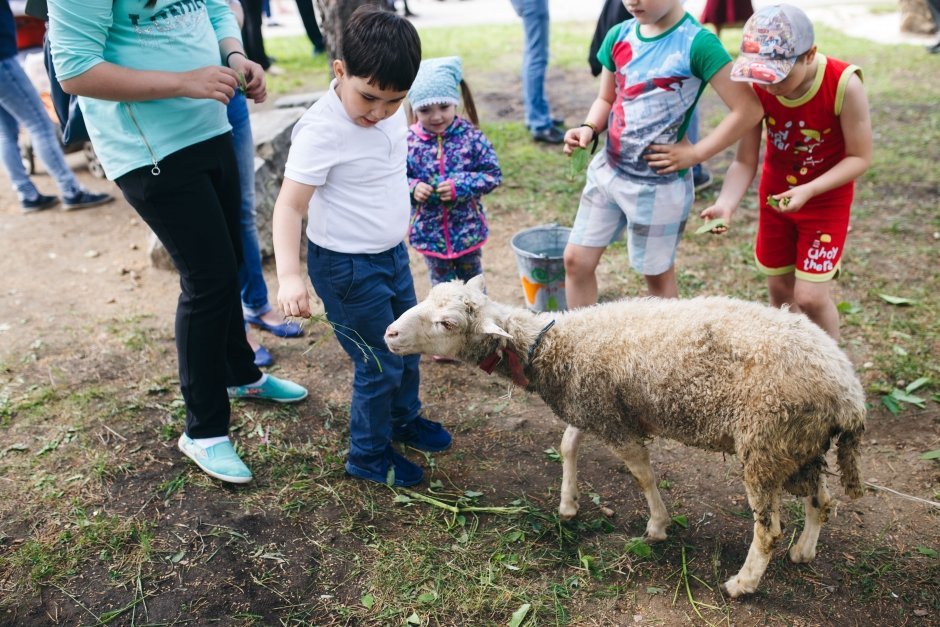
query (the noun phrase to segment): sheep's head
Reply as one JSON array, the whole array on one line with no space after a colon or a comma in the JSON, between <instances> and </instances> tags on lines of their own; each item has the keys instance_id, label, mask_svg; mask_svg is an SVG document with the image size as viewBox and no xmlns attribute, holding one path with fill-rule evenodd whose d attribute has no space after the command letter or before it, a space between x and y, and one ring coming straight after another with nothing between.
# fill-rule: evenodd
<instances>
[{"instance_id":1,"label":"sheep's head","mask_svg":"<svg viewBox=\"0 0 940 627\"><path fill-rule=\"evenodd\" d=\"M511 337L486 314L488 299L485 294L482 274L465 283L458 280L439 284L432 288L427 298L401 315L385 332L385 341L390 351L398 355L415 354L425 354L458 356L466 352L468 345L481 335Z\"/></svg>"}]
</instances>

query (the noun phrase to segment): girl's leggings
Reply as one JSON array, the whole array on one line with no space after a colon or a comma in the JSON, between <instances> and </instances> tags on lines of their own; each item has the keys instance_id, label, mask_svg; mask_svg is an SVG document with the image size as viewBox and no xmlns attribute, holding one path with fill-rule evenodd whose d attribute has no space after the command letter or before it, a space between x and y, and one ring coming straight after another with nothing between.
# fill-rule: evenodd
<instances>
[{"instance_id":1,"label":"girl's leggings","mask_svg":"<svg viewBox=\"0 0 940 627\"><path fill-rule=\"evenodd\" d=\"M430 281L432 285L457 279L466 281L482 273L482 249L477 249L454 259L443 259L425 255L424 257L430 272Z\"/></svg>"}]
</instances>

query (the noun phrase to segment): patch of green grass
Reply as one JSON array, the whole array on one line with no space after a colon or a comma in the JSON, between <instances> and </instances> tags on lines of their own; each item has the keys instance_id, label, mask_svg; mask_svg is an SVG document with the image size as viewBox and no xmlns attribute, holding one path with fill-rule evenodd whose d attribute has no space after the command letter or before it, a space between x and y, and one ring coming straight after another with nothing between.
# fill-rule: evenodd
<instances>
[{"instance_id":1,"label":"patch of green grass","mask_svg":"<svg viewBox=\"0 0 940 627\"><path fill-rule=\"evenodd\" d=\"M138 565L150 559L154 534L150 524L129 518L101 514L97 511L90 512L80 506L75 506L65 520L39 528L17 549L11 553L0 555L0 567L7 572L20 572L27 576L15 580L14 589L20 593L28 589L36 590L41 586L74 577L86 563L99 563L119 579L127 578L136 570Z\"/></svg>"},{"instance_id":2,"label":"patch of green grass","mask_svg":"<svg viewBox=\"0 0 940 627\"><path fill-rule=\"evenodd\" d=\"M55 388L51 386L45 386L33 385L28 388L25 395L19 398L12 398L6 390L0 398L0 426L7 426L17 417L28 419L44 415L47 410L47 406L53 402L57 397Z\"/></svg>"}]
</instances>

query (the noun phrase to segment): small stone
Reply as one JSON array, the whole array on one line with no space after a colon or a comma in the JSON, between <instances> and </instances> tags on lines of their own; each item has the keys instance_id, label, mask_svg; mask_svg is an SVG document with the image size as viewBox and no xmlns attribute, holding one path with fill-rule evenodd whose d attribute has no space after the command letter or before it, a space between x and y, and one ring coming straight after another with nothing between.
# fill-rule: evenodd
<instances>
[{"instance_id":1,"label":"small stone","mask_svg":"<svg viewBox=\"0 0 940 627\"><path fill-rule=\"evenodd\" d=\"M95 258L100 256L100 252L96 250L89 250L84 253L84 257L89 258Z\"/></svg>"},{"instance_id":2,"label":"small stone","mask_svg":"<svg viewBox=\"0 0 940 627\"><path fill-rule=\"evenodd\" d=\"M615 512L611 508L604 506L600 506L599 510L603 515L609 518L614 516Z\"/></svg>"},{"instance_id":3,"label":"small stone","mask_svg":"<svg viewBox=\"0 0 940 627\"><path fill-rule=\"evenodd\" d=\"M133 244L130 244L130 249L133 250L139 250L139 245L135 243L131 243Z\"/></svg>"},{"instance_id":4,"label":"small stone","mask_svg":"<svg viewBox=\"0 0 940 627\"><path fill-rule=\"evenodd\" d=\"M874 366L873 362L869 361L863 363L863 368L871 368Z\"/></svg>"}]
</instances>

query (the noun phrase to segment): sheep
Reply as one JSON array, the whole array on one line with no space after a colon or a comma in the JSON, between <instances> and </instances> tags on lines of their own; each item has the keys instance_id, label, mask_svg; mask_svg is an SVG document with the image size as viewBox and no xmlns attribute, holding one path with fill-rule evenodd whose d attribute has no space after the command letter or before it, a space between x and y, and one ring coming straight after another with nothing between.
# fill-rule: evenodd
<instances>
[{"instance_id":1,"label":"sheep","mask_svg":"<svg viewBox=\"0 0 940 627\"><path fill-rule=\"evenodd\" d=\"M577 452L583 431L597 436L616 451L641 487L651 512L645 532L649 541L663 540L671 520L658 491L645 442L657 435L703 449L736 454L743 468L743 480L755 523L749 552L741 570L721 586L731 598L754 592L766 569L775 543L781 535L779 511L782 487L804 500L806 526L788 554L798 564L814 560L820 527L829 513L831 498L826 486L826 452L837 437L837 461L845 494L857 499L863 492L859 461L866 412L863 391L851 364L834 340L803 315L726 297L700 297L687 300L644 298L621 300L551 315L496 303L485 296L482 275L464 283L457 281L436 285L425 300L402 314L386 331L385 342L393 354L447 354L510 378L518 385L539 394L558 417L568 424L562 440L563 472L559 513L564 520L577 514Z\"/></svg>"}]
</instances>

